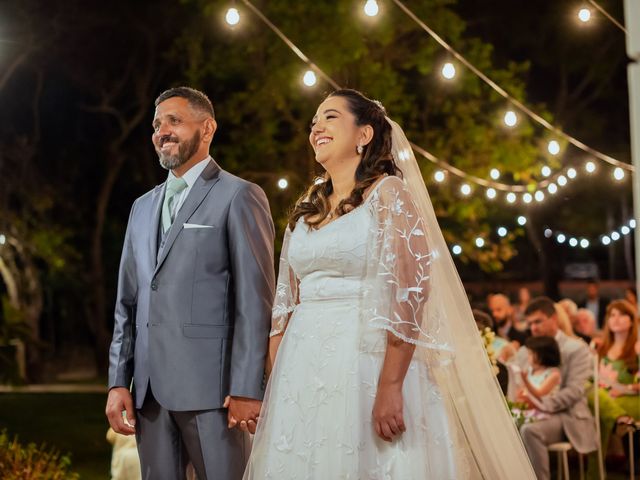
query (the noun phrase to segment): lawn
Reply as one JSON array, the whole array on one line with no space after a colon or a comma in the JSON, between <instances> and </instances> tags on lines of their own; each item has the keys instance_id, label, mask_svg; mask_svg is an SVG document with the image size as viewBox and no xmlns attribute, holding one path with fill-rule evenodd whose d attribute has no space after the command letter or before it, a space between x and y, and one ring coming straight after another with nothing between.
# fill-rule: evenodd
<instances>
[{"instance_id":1,"label":"lawn","mask_svg":"<svg viewBox=\"0 0 640 480\"><path fill-rule=\"evenodd\" d=\"M45 443L58 449L62 452L71 454L72 469L80 474L81 480L109 480L109 474L111 447L105 437L108 426L104 412L106 397L105 393L1 393L0 398L0 429L7 429L9 436L18 435L20 443L34 442L38 444Z\"/></svg>"}]
</instances>

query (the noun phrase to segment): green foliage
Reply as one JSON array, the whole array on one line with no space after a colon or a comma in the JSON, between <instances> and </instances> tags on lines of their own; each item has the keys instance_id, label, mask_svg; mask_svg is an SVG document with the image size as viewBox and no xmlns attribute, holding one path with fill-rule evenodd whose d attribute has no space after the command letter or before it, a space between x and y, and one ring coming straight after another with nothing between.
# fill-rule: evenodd
<instances>
[{"instance_id":1,"label":"green foliage","mask_svg":"<svg viewBox=\"0 0 640 480\"><path fill-rule=\"evenodd\" d=\"M80 478L77 474L70 471L71 462L69 457L61 454L55 449L46 447L43 443L40 447L31 442L26 446L21 445L15 437L12 441L4 430L0 435L0 477L5 480L23 480L36 479L59 480L74 480Z\"/></svg>"},{"instance_id":2,"label":"green foliage","mask_svg":"<svg viewBox=\"0 0 640 480\"><path fill-rule=\"evenodd\" d=\"M290 2L283 0L255 2L271 21L296 43L309 58L341 85L358 89L382 101L390 115L403 126L409 138L444 160L472 174L485 178L492 167L517 172L512 179L526 183L535 182L542 163L539 131L522 117L516 129L506 130L501 123L507 102L459 64L456 82L442 82L439 65L448 60L446 52L400 10L389 3L383 14L373 19L364 19L356 2ZM313 89L304 88L300 79L307 67L253 14L239 5L242 21L232 30L221 20L229 2L221 1L184 0L187 8L200 8L202 15L175 43L169 59L182 67L183 81L205 89L214 101L220 126L213 147L225 167L262 185L271 200L277 225L283 226L287 210L319 171L308 143L308 123L318 105L332 87L322 82ZM525 100L525 80L529 67L528 63L509 63L503 68L495 68L492 59L493 47L477 39L465 37L465 23L449 6L454 2L432 0L407 2L419 17L519 100ZM420 157L421 166L448 241L466 245L480 233L492 231L493 227L488 220L499 208L489 204L481 193L462 201L458 195L459 181L451 180L440 186L431 181L434 166ZM485 249L466 248L463 260L477 262L485 271L498 271L513 254L513 235L505 239L490 239ZM278 177L286 177L291 187L285 192L277 191L276 184Z\"/></svg>"}]
</instances>

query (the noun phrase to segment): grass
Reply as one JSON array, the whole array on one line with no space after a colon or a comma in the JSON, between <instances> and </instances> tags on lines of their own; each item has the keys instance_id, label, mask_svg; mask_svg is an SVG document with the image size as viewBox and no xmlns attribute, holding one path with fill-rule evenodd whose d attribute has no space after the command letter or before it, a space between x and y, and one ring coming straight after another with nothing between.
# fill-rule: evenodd
<instances>
[{"instance_id":1,"label":"grass","mask_svg":"<svg viewBox=\"0 0 640 480\"><path fill-rule=\"evenodd\" d=\"M106 394L62 393L5 393L0 395L0 429L6 428L10 437L17 435L22 444L33 442L37 444L45 443L58 449L63 453L71 453L72 471L79 472L81 480L109 480L111 445L107 442L105 437L108 425L104 412Z\"/></svg>"}]
</instances>

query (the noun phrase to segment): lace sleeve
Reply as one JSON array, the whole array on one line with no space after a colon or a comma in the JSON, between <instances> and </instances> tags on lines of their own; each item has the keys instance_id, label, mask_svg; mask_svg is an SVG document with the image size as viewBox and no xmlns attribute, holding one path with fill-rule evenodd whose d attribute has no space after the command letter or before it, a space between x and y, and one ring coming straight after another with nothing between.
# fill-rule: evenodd
<instances>
[{"instance_id":1,"label":"lace sleeve","mask_svg":"<svg viewBox=\"0 0 640 480\"><path fill-rule=\"evenodd\" d=\"M296 276L288 261L289 245L292 232L288 226L284 235L279 264L279 269L276 288L276 293L272 310L272 325L269 337L284 333L290 316L298 302L298 281Z\"/></svg>"},{"instance_id":2,"label":"lace sleeve","mask_svg":"<svg viewBox=\"0 0 640 480\"><path fill-rule=\"evenodd\" d=\"M430 249L423 219L420 215L403 180L398 177L388 177L374 190L371 205L374 221L369 237L367 270L365 294L365 320L369 327L387 330L406 342L433 349L450 351L451 347L440 325L441 321L436 311L430 307L429 297L433 294L432 273L433 253Z\"/></svg>"}]
</instances>

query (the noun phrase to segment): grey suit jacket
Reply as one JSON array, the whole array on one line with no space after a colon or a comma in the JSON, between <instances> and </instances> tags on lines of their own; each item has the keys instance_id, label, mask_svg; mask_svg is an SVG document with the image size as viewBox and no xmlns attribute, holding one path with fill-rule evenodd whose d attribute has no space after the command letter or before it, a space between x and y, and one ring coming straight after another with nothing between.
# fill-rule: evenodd
<instances>
[{"instance_id":1,"label":"grey suit jacket","mask_svg":"<svg viewBox=\"0 0 640 480\"><path fill-rule=\"evenodd\" d=\"M114 329L109 358L109 387L130 387L132 380L136 407L141 409L149 384L157 401L165 408L176 411L203 410L221 408L226 395L262 399L264 392L263 378L274 289L273 245L274 229L266 196L259 187L230 174L211 161L191 189L162 245L158 245L159 224L165 184L160 185L135 201L131 210L120 264ZM211 228L183 228L184 223L208 226Z\"/></svg>"},{"instance_id":2,"label":"grey suit jacket","mask_svg":"<svg viewBox=\"0 0 640 480\"><path fill-rule=\"evenodd\" d=\"M577 452L586 453L596 450L598 440L595 428L595 421L588 407L585 391L588 381L592 373L593 358L588 346L583 340L569 337L560 330L556 338L560 349L561 357L561 385L559 391L552 395L545 396L542 401L542 410L549 413L559 415L562 421L563 431ZM522 368L526 368L527 362L527 347L520 347L513 361Z\"/></svg>"}]
</instances>

